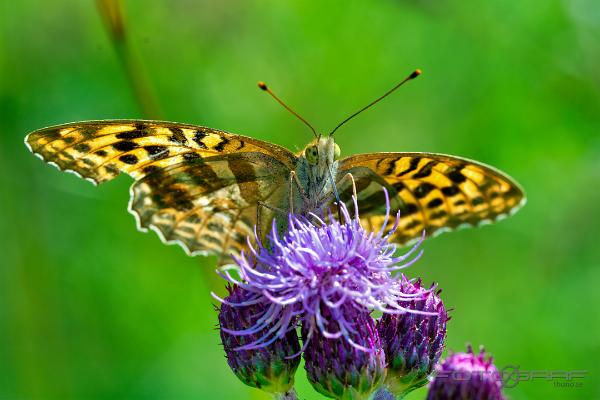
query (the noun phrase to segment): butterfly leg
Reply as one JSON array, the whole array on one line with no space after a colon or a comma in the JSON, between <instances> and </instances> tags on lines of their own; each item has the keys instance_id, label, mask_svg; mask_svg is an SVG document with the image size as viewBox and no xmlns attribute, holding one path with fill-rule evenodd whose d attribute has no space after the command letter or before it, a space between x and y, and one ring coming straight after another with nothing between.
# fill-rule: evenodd
<instances>
[{"instance_id":1,"label":"butterfly leg","mask_svg":"<svg viewBox=\"0 0 600 400\"><path fill-rule=\"evenodd\" d=\"M295 213L294 212L293 206L294 200L293 194L293 189L294 183L298 190L298 191L303 198L304 204L307 204L309 200L307 195L298 178L295 171L291 171L289 179L289 209L291 214Z\"/></svg>"},{"instance_id":2,"label":"butterfly leg","mask_svg":"<svg viewBox=\"0 0 600 400\"><path fill-rule=\"evenodd\" d=\"M257 233L258 237L262 239L262 230L261 209L263 207L274 212L286 217L287 217L285 210L275 207L261 201L257 201L256 214L256 225Z\"/></svg>"},{"instance_id":3,"label":"butterfly leg","mask_svg":"<svg viewBox=\"0 0 600 400\"><path fill-rule=\"evenodd\" d=\"M341 183L346 179L347 179L351 180L353 197L354 201L357 201L357 196L356 183L352 174L350 173L346 173L340 180L338 183L341 187ZM342 220L341 209L339 203L338 205L338 217L340 221ZM359 210L355 210L356 213Z\"/></svg>"},{"instance_id":4,"label":"butterfly leg","mask_svg":"<svg viewBox=\"0 0 600 400\"><path fill-rule=\"evenodd\" d=\"M341 183L346 179L350 179L352 185L353 197L357 199L357 194L356 183L352 174L351 173L347 173L338 181L338 185L341 186Z\"/></svg>"},{"instance_id":5,"label":"butterfly leg","mask_svg":"<svg viewBox=\"0 0 600 400\"><path fill-rule=\"evenodd\" d=\"M352 174L351 173L347 173L335 184L339 187L341 187L345 180L350 180L352 187L352 189L353 197L357 199L357 192L355 180ZM322 198L321 203L328 204L332 195L332 194L331 192ZM338 221L342 221L341 207L339 203L338 204Z\"/></svg>"}]
</instances>

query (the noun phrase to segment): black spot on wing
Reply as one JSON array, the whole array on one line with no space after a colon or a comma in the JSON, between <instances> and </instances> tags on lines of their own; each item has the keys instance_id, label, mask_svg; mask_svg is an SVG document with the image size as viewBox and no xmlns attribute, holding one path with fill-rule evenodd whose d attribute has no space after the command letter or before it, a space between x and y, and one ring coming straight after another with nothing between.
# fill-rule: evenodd
<instances>
[{"instance_id":1,"label":"black spot on wing","mask_svg":"<svg viewBox=\"0 0 600 400\"><path fill-rule=\"evenodd\" d=\"M385 176L390 175L395 171L397 161L401 158L397 158L389 160L389 163L387 168L384 173ZM379 161L378 162L379 164Z\"/></svg>"},{"instance_id":2,"label":"black spot on wing","mask_svg":"<svg viewBox=\"0 0 600 400\"><path fill-rule=\"evenodd\" d=\"M522 195L520 191L514 186L511 186L509 190L505 193L505 196L510 197L522 197Z\"/></svg>"},{"instance_id":3,"label":"black spot on wing","mask_svg":"<svg viewBox=\"0 0 600 400\"><path fill-rule=\"evenodd\" d=\"M446 211L442 210L432 214L428 217L431 221L436 220L446 217L447 215Z\"/></svg>"},{"instance_id":4,"label":"black spot on wing","mask_svg":"<svg viewBox=\"0 0 600 400\"><path fill-rule=\"evenodd\" d=\"M400 181L397 182L392 185L392 186L398 193L405 189L407 187Z\"/></svg>"},{"instance_id":5,"label":"black spot on wing","mask_svg":"<svg viewBox=\"0 0 600 400\"><path fill-rule=\"evenodd\" d=\"M220 152L224 151L225 147L230 141L230 140L225 137L222 137L220 142L214 147L214 150Z\"/></svg>"},{"instance_id":6,"label":"black spot on wing","mask_svg":"<svg viewBox=\"0 0 600 400\"><path fill-rule=\"evenodd\" d=\"M435 198L428 202L427 207L427 208L432 209L436 208L442 205L443 204L443 200L440 198Z\"/></svg>"},{"instance_id":7,"label":"black spot on wing","mask_svg":"<svg viewBox=\"0 0 600 400\"><path fill-rule=\"evenodd\" d=\"M195 160L201 157L200 155L194 152L186 152L188 153L183 153L182 156L185 161L190 161Z\"/></svg>"},{"instance_id":8,"label":"black spot on wing","mask_svg":"<svg viewBox=\"0 0 600 400\"><path fill-rule=\"evenodd\" d=\"M119 160L127 164L131 165L135 165L138 161L138 157L132 154L126 154L119 157Z\"/></svg>"},{"instance_id":9,"label":"black spot on wing","mask_svg":"<svg viewBox=\"0 0 600 400\"><path fill-rule=\"evenodd\" d=\"M434 188L435 190L435 186L427 182L423 182L418 186L414 189L414 194L416 198L423 198L429 194Z\"/></svg>"},{"instance_id":10,"label":"black spot on wing","mask_svg":"<svg viewBox=\"0 0 600 400\"><path fill-rule=\"evenodd\" d=\"M115 176L119 175L120 172L118 168L113 164L108 164L104 166L105 171L110 175Z\"/></svg>"},{"instance_id":11,"label":"black spot on wing","mask_svg":"<svg viewBox=\"0 0 600 400\"><path fill-rule=\"evenodd\" d=\"M108 153L104 150L98 150L94 153L97 155L101 157L103 157L107 156Z\"/></svg>"},{"instance_id":12,"label":"black spot on wing","mask_svg":"<svg viewBox=\"0 0 600 400\"><path fill-rule=\"evenodd\" d=\"M190 160L189 165L188 172L190 176L194 183L203 188L206 188L206 191L209 192L220 187L222 179L218 177L216 173L210 165L204 163L203 159L199 158L200 159Z\"/></svg>"},{"instance_id":13,"label":"black spot on wing","mask_svg":"<svg viewBox=\"0 0 600 400\"><path fill-rule=\"evenodd\" d=\"M209 222L207 225L207 229L213 232L222 233L224 232L224 228L222 224L220 224L213 222Z\"/></svg>"},{"instance_id":14,"label":"black spot on wing","mask_svg":"<svg viewBox=\"0 0 600 400\"><path fill-rule=\"evenodd\" d=\"M172 208L181 211L186 211L193 208L193 198L187 190L172 179L167 179L163 169L156 166L147 166L142 169L145 175L143 182L148 185L153 203L159 209L165 209Z\"/></svg>"},{"instance_id":15,"label":"black spot on wing","mask_svg":"<svg viewBox=\"0 0 600 400\"><path fill-rule=\"evenodd\" d=\"M186 219L188 223L196 224L201 222L201 219L199 215L195 213L191 215Z\"/></svg>"},{"instance_id":16,"label":"black spot on wing","mask_svg":"<svg viewBox=\"0 0 600 400\"><path fill-rule=\"evenodd\" d=\"M119 133L115 135L116 138L121 139L136 139L148 136L148 134L143 125L141 126L138 125L136 129L134 130Z\"/></svg>"},{"instance_id":17,"label":"black spot on wing","mask_svg":"<svg viewBox=\"0 0 600 400\"><path fill-rule=\"evenodd\" d=\"M138 147L139 147L137 143L130 141L121 141L113 144L113 148L118 151L127 152L125 151L130 151Z\"/></svg>"},{"instance_id":18,"label":"black spot on wing","mask_svg":"<svg viewBox=\"0 0 600 400\"><path fill-rule=\"evenodd\" d=\"M404 229L409 230L418 226L422 224L422 222L418 220L414 220L408 224L404 227Z\"/></svg>"},{"instance_id":19,"label":"black spot on wing","mask_svg":"<svg viewBox=\"0 0 600 400\"><path fill-rule=\"evenodd\" d=\"M196 131L193 138L194 142L202 149L207 149L207 146L201 141L208 135L204 132L200 131Z\"/></svg>"},{"instance_id":20,"label":"black spot on wing","mask_svg":"<svg viewBox=\"0 0 600 400\"><path fill-rule=\"evenodd\" d=\"M150 145L152 146L144 146L144 148L147 152L150 158L154 160L158 160L166 158L169 154L169 150L166 147L162 146L154 145Z\"/></svg>"},{"instance_id":21,"label":"black spot on wing","mask_svg":"<svg viewBox=\"0 0 600 400\"><path fill-rule=\"evenodd\" d=\"M420 179L428 176L431 175L432 169L437 163L436 161L429 161L416 173L411 177L413 178Z\"/></svg>"},{"instance_id":22,"label":"black spot on wing","mask_svg":"<svg viewBox=\"0 0 600 400\"><path fill-rule=\"evenodd\" d=\"M230 237L231 239L239 245L243 246L247 245L247 240L246 236L239 234L238 232L234 232Z\"/></svg>"},{"instance_id":23,"label":"black spot on wing","mask_svg":"<svg viewBox=\"0 0 600 400\"><path fill-rule=\"evenodd\" d=\"M415 213L419 210L419 208L416 204L412 203L407 203L402 207L400 208L401 214L401 218Z\"/></svg>"},{"instance_id":24,"label":"black spot on wing","mask_svg":"<svg viewBox=\"0 0 600 400\"><path fill-rule=\"evenodd\" d=\"M75 146L74 145L74 149L81 153L86 153L90 151L90 146L85 143L80 143Z\"/></svg>"},{"instance_id":25,"label":"black spot on wing","mask_svg":"<svg viewBox=\"0 0 600 400\"><path fill-rule=\"evenodd\" d=\"M183 189L166 186L156 186L158 187L151 186L152 190L152 194L151 197L155 205L160 209L167 209L172 208L178 211L187 211L193 208L193 200L187 191Z\"/></svg>"},{"instance_id":26,"label":"black spot on wing","mask_svg":"<svg viewBox=\"0 0 600 400\"><path fill-rule=\"evenodd\" d=\"M54 131L44 132L44 133L43 137L52 141L59 139L61 136L61 134L56 130L52 130Z\"/></svg>"},{"instance_id":27,"label":"black spot on wing","mask_svg":"<svg viewBox=\"0 0 600 400\"><path fill-rule=\"evenodd\" d=\"M213 236L206 234L205 234L200 237L200 239L203 241L217 245L221 246L221 240Z\"/></svg>"},{"instance_id":28,"label":"black spot on wing","mask_svg":"<svg viewBox=\"0 0 600 400\"><path fill-rule=\"evenodd\" d=\"M452 186L443 187L441 190L442 192L445 196L452 197L460 193L460 189L456 186L452 185Z\"/></svg>"},{"instance_id":29,"label":"black spot on wing","mask_svg":"<svg viewBox=\"0 0 600 400\"><path fill-rule=\"evenodd\" d=\"M462 183L466 181L466 177L461 173L459 169L455 169L447 173L447 177L455 183L459 184Z\"/></svg>"},{"instance_id":30,"label":"black spot on wing","mask_svg":"<svg viewBox=\"0 0 600 400\"><path fill-rule=\"evenodd\" d=\"M411 172L417 169L419 163L421 159L420 157L415 157L410 160L409 167L397 174L397 176L402 176Z\"/></svg>"},{"instance_id":31,"label":"black spot on wing","mask_svg":"<svg viewBox=\"0 0 600 400\"><path fill-rule=\"evenodd\" d=\"M78 131L84 138L89 139L93 138L95 136L97 132L97 128L96 128L92 126L82 126Z\"/></svg>"},{"instance_id":32,"label":"black spot on wing","mask_svg":"<svg viewBox=\"0 0 600 400\"><path fill-rule=\"evenodd\" d=\"M193 208L193 199L186 190L182 189L175 189L171 190L164 196L167 201L167 204L172 205L176 209L180 211L185 211L189 210Z\"/></svg>"},{"instance_id":33,"label":"black spot on wing","mask_svg":"<svg viewBox=\"0 0 600 400\"><path fill-rule=\"evenodd\" d=\"M143 168L143 173L146 175L154 174L155 173L159 173L159 171L162 171L161 168L151 165Z\"/></svg>"},{"instance_id":34,"label":"black spot on wing","mask_svg":"<svg viewBox=\"0 0 600 400\"><path fill-rule=\"evenodd\" d=\"M177 144L182 145L186 145L187 143L187 139L182 129L178 128L170 128L170 129L173 134L169 138L170 141Z\"/></svg>"}]
</instances>

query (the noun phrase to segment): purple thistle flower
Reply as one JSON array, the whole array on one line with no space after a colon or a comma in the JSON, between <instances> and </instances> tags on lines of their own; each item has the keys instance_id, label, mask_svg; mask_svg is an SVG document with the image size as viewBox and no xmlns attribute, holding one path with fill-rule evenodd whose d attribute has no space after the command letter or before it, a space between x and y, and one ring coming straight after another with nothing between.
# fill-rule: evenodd
<instances>
[{"instance_id":1,"label":"purple thistle flower","mask_svg":"<svg viewBox=\"0 0 600 400\"><path fill-rule=\"evenodd\" d=\"M436 367L436 375L430 385L427 400L503 400L501 375L494 365L491 356L486 361L486 355L482 347L479 354L474 354L472 347L468 346L467 353L455 353L451 355L442 363Z\"/></svg>"},{"instance_id":2,"label":"purple thistle flower","mask_svg":"<svg viewBox=\"0 0 600 400\"><path fill-rule=\"evenodd\" d=\"M326 338L319 330L311 332L306 328L302 327L302 338L307 343L304 353L305 367L308 379L316 390L325 396L340 399L366 399L379 386L385 374L385 357L374 321L367 311L351 307L343 312L345 317L352 322L353 333L351 333L352 341L368 351L364 351L351 344L346 340ZM321 313L329 320L329 324L335 324L335 316L329 314L340 309L331 309L324 307ZM313 338L307 338L311 333Z\"/></svg>"},{"instance_id":3,"label":"purple thistle flower","mask_svg":"<svg viewBox=\"0 0 600 400\"><path fill-rule=\"evenodd\" d=\"M242 346L255 340L262 335L261 331L249 336L234 335L227 332L243 330L255 324L257 319L264 311L264 304L259 303L238 307L232 307L229 302L237 304L246 301L249 293L237 286L228 287L229 294L220 308L219 313L220 336L225 350L228 364L237 377L245 384L272 393L286 393L292 390L295 373L300 362L300 357L296 356L300 350L300 344L295 330L290 330L282 337L260 348L244 350L237 350Z\"/></svg>"},{"instance_id":4,"label":"purple thistle flower","mask_svg":"<svg viewBox=\"0 0 600 400\"><path fill-rule=\"evenodd\" d=\"M386 215L380 231L376 233L367 231L361 226L356 199L354 203L356 211L353 218L343 203L340 209L343 222L339 222L330 214L327 222L312 213L315 224L303 217L289 215L288 231L280 238L274 220L272 230L268 236L269 245L265 246L258 240L258 248L236 258L242 280L235 279L227 269L219 271L226 280L242 287L252 294L240 306L268 301L264 312L252 328L227 332L236 335L250 335L256 339L243 345L240 349L249 349L264 346L283 336L300 321L308 339L316 331L326 339L344 338L352 345L365 351L371 351L352 339L353 321L343 311L356 308L366 311L376 310L384 313L397 314L409 312L429 315L433 313L405 307L406 302L423 297L425 293L404 293L395 272L408 266L418 259L422 252L410 259L420 242L404 255L395 258L396 245L387 240L395 232L399 219L399 212L392 230L384 234L389 218L390 208L388 195L384 188L386 199ZM257 336L257 332L265 332L261 337Z\"/></svg>"},{"instance_id":5,"label":"purple thistle flower","mask_svg":"<svg viewBox=\"0 0 600 400\"><path fill-rule=\"evenodd\" d=\"M443 349L446 333L446 324L448 317L442 301L439 296L440 291L434 292L434 285L428 290L422 287L420 279L412 282L402 275L401 287L402 293L423 293L424 297L401 303L404 308L435 313L435 315L427 315L411 313L399 314L384 314L377 323L377 327L387 359L387 374L385 383L389 390L398 395L403 395L426 384L428 378L439 359Z\"/></svg>"}]
</instances>

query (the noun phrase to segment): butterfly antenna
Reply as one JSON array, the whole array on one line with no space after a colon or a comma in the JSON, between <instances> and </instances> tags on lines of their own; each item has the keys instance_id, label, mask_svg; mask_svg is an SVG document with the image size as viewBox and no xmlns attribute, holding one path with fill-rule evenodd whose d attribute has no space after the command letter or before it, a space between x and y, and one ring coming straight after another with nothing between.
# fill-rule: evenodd
<instances>
[{"instance_id":1,"label":"butterfly antenna","mask_svg":"<svg viewBox=\"0 0 600 400\"><path fill-rule=\"evenodd\" d=\"M261 81L262 82L258 82L258 86L261 90L265 91L269 94L281 105L300 120L307 126L310 128L316 138L319 137L314 128L310 123L297 113L288 106L277 96L269 89L265 83Z\"/></svg>"},{"instance_id":2,"label":"butterfly antenna","mask_svg":"<svg viewBox=\"0 0 600 400\"><path fill-rule=\"evenodd\" d=\"M421 74L421 69L417 69L403 80L391 89L381 96L369 104L348 117L340 123L333 129L329 135L332 136L336 130L356 116L374 105L392 93L401 86L405 83L417 77Z\"/></svg>"}]
</instances>

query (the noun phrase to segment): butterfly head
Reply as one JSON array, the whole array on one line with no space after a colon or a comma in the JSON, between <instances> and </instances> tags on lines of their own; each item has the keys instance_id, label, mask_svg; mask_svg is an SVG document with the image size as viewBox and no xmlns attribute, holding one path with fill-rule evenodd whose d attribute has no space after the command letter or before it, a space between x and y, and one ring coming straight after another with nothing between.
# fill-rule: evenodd
<instances>
[{"instance_id":1,"label":"butterfly head","mask_svg":"<svg viewBox=\"0 0 600 400\"><path fill-rule=\"evenodd\" d=\"M319 136L306 147L302 154L311 168L316 171L318 175L325 175L329 169L336 164L341 154L339 146L335 142L333 136L322 137L324 136Z\"/></svg>"},{"instance_id":2,"label":"butterfly head","mask_svg":"<svg viewBox=\"0 0 600 400\"><path fill-rule=\"evenodd\" d=\"M301 210L314 210L322 207L326 197L332 193L336 193L334 182L337 175L338 164L338 160L340 156L340 149L331 136L319 136L309 143L305 148L298 156L298 163L296 169L296 173L303 187L305 194L304 199L300 201L301 205Z\"/></svg>"}]
</instances>

